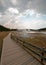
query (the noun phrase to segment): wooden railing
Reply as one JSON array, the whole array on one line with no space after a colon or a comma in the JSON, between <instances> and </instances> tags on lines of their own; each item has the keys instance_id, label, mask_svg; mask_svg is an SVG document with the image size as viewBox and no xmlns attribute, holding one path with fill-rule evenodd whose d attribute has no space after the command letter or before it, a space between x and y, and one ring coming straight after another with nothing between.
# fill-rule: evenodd
<instances>
[{"instance_id":1,"label":"wooden railing","mask_svg":"<svg viewBox=\"0 0 46 65\"><path fill-rule=\"evenodd\" d=\"M31 52L39 57L42 64L42 65L46 65L43 63L46 62L46 57L43 55L46 54L46 50L43 48L41 48L31 44L32 43L25 42L27 41L21 40L23 39L19 37L18 39L18 37L11 34L11 38L18 41L22 42L22 46L29 50Z\"/></svg>"}]
</instances>

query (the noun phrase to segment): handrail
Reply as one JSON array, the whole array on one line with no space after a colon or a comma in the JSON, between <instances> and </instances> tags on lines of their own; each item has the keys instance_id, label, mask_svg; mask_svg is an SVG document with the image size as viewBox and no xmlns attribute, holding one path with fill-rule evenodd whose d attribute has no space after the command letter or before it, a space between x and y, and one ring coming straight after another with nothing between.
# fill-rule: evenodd
<instances>
[{"instance_id":1,"label":"handrail","mask_svg":"<svg viewBox=\"0 0 46 65\"><path fill-rule=\"evenodd\" d=\"M26 46L25 43L28 45L29 45L41 51L42 52L44 53L42 54L46 53L46 49L45 51L44 48L40 48L27 42L22 40L23 39L20 39L16 36L15 38L20 41L24 43L23 46L37 55L41 58L41 59L46 61L46 57L44 57L44 55L38 53Z\"/></svg>"},{"instance_id":2,"label":"handrail","mask_svg":"<svg viewBox=\"0 0 46 65\"><path fill-rule=\"evenodd\" d=\"M46 57L44 57L37 53L33 50L29 48L25 45L24 46L30 50L37 55L45 60L46 60Z\"/></svg>"},{"instance_id":3,"label":"handrail","mask_svg":"<svg viewBox=\"0 0 46 65\"><path fill-rule=\"evenodd\" d=\"M20 39L16 37L19 41L20 40L20 41L32 46L33 47L37 48L39 50L44 52L45 54L46 52L46 50L43 48L41 48L31 44L31 43L24 41Z\"/></svg>"},{"instance_id":4,"label":"handrail","mask_svg":"<svg viewBox=\"0 0 46 65\"><path fill-rule=\"evenodd\" d=\"M37 55L45 60L46 60L46 58L37 53L31 49L24 45L25 47Z\"/></svg>"},{"instance_id":5,"label":"handrail","mask_svg":"<svg viewBox=\"0 0 46 65\"><path fill-rule=\"evenodd\" d=\"M39 50L44 52L45 53L46 53L46 49L45 51L44 48L40 48L27 42L22 40L18 38L17 39L17 40L21 40L20 41L29 45L38 49ZM46 61L46 58L44 58L45 59ZM39 56L41 56L40 54ZM24 44L23 43L23 45L24 45Z\"/></svg>"}]
</instances>

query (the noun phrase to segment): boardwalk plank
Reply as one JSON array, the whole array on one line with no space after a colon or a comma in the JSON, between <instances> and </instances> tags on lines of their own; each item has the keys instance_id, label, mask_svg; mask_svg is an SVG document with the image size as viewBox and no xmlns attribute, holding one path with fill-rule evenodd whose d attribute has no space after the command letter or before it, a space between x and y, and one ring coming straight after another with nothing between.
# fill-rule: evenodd
<instances>
[{"instance_id":1,"label":"boardwalk plank","mask_svg":"<svg viewBox=\"0 0 46 65\"><path fill-rule=\"evenodd\" d=\"M20 46L10 38L10 34L4 39L3 46L3 47L1 59L1 65L35 65L36 64L37 65L39 62L34 58L30 55ZM39 65L40 65L40 64L39 63Z\"/></svg>"}]
</instances>

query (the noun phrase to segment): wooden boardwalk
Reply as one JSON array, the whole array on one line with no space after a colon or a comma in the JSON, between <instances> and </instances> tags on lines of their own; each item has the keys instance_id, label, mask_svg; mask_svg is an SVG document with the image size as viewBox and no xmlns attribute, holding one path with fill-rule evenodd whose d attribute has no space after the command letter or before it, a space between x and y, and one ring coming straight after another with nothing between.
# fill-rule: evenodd
<instances>
[{"instance_id":1,"label":"wooden boardwalk","mask_svg":"<svg viewBox=\"0 0 46 65\"><path fill-rule=\"evenodd\" d=\"M1 65L42 65L38 62L40 61L38 61L30 55L20 46L10 38L10 33L4 40L2 52L1 61Z\"/></svg>"}]
</instances>

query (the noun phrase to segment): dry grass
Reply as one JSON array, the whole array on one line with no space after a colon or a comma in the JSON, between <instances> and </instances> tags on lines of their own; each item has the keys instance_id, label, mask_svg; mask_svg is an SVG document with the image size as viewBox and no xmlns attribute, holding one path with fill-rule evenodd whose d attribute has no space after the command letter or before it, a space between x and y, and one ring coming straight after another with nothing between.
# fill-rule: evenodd
<instances>
[{"instance_id":1,"label":"dry grass","mask_svg":"<svg viewBox=\"0 0 46 65\"><path fill-rule=\"evenodd\" d=\"M28 42L29 42L34 45L38 47L45 48L46 50L46 37L37 35L37 36L26 38L23 39Z\"/></svg>"},{"instance_id":2,"label":"dry grass","mask_svg":"<svg viewBox=\"0 0 46 65\"><path fill-rule=\"evenodd\" d=\"M2 49L3 43L3 39L10 33L8 32L0 32L0 58L1 56Z\"/></svg>"},{"instance_id":3,"label":"dry grass","mask_svg":"<svg viewBox=\"0 0 46 65\"><path fill-rule=\"evenodd\" d=\"M27 41L25 42L31 42L29 43L38 47L46 49L46 35L40 34L39 34L36 36L27 38L23 38L23 40ZM42 53L41 52L34 48L31 48L34 50L38 52L38 53ZM44 55L46 58L46 53ZM29 47L30 47L30 46L29 45Z\"/></svg>"},{"instance_id":4,"label":"dry grass","mask_svg":"<svg viewBox=\"0 0 46 65\"><path fill-rule=\"evenodd\" d=\"M25 37L26 38L22 37L21 38L21 39L27 42L29 42L34 45L38 47L45 48L46 50L46 34L38 33L27 33L31 36L27 38ZM21 34L18 32L14 32L14 36L17 36L19 38Z\"/></svg>"},{"instance_id":5,"label":"dry grass","mask_svg":"<svg viewBox=\"0 0 46 65\"><path fill-rule=\"evenodd\" d=\"M4 38L10 33L8 32L0 32L0 49L2 47L2 43Z\"/></svg>"},{"instance_id":6,"label":"dry grass","mask_svg":"<svg viewBox=\"0 0 46 65\"><path fill-rule=\"evenodd\" d=\"M10 32L7 32L3 31L5 32L0 32L0 39L4 39L8 34Z\"/></svg>"}]
</instances>

